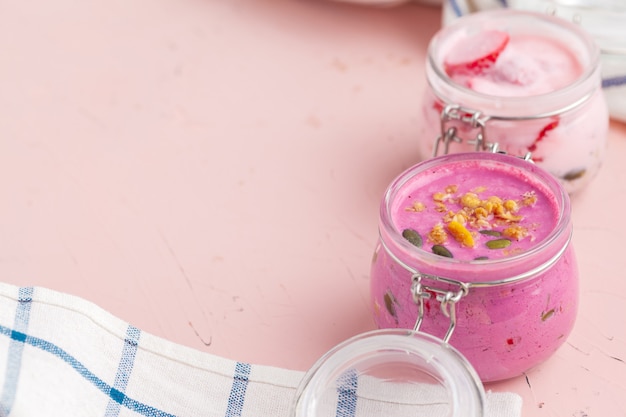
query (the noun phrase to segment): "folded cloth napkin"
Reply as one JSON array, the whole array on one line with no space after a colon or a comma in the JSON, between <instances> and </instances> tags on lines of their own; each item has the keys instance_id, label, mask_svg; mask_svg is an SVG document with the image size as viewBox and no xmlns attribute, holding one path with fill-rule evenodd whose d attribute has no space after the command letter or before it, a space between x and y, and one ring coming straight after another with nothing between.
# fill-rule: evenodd
<instances>
[{"instance_id":1,"label":"folded cloth napkin","mask_svg":"<svg viewBox=\"0 0 626 417\"><path fill-rule=\"evenodd\" d=\"M178 345L147 333L126 323L86 300L40 287L18 287L0 282L0 416L101 416L110 417L117 416L290 417L291 406L302 372L233 361ZM488 392L486 397L488 417L519 417L521 413L521 399L517 394ZM336 417L360 417L359 407L345 403L359 399L355 396L337 402ZM441 415L427 412L423 416Z\"/></svg>"}]
</instances>

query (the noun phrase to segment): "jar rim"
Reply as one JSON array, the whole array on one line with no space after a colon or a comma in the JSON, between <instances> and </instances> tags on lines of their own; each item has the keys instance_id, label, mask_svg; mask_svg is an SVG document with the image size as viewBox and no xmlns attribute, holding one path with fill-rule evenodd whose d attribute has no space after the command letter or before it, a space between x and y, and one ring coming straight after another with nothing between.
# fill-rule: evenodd
<instances>
[{"instance_id":1,"label":"jar rim","mask_svg":"<svg viewBox=\"0 0 626 417\"><path fill-rule=\"evenodd\" d=\"M480 417L484 415L485 395L483 386L477 373L470 363L456 348L429 334L406 329L373 329L352 337L338 344L326 353L306 372L297 389L292 406L292 417L318 417L317 409L324 392L331 390L338 391L334 384L348 372L356 378L369 375L362 373L362 367L367 367L373 358L378 365L394 364L424 372L428 376L435 377L448 395L452 417ZM411 388L426 388L423 382L413 384ZM389 399L381 398L376 400L387 402ZM356 386L350 387L358 392Z\"/></svg>"},{"instance_id":2,"label":"jar rim","mask_svg":"<svg viewBox=\"0 0 626 417\"><path fill-rule=\"evenodd\" d=\"M553 113L561 113L575 109L587 101L592 97L594 88L600 88L600 50L593 38L582 28L572 22L547 14L533 11L510 9L499 9L495 10L487 10L463 16L441 30L432 37L427 49L427 68L434 72L437 77L453 86L454 90L477 100L497 100L509 106L521 105L531 99L535 102L561 96L567 97L581 89L586 89L585 94L579 95L578 100L567 100L567 104L554 109L548 112L540 112L549 115ZM435 53L442 39L475 23L483 21L499 22L518 17L532 18L568 31L578 38L587 49L589 62L578 78L571 83L555 90L545 93L528 96L502 96L489 94L476 91L455 82L449 77L435 58ZM507 115L492 114L491 118L510 119ZM437 90L432 84L430 77L426 77L433 91ZM532 114L528 118L535 118L540 116ZM446 98L438 95L440 99L446 102ZM592 78L597 75L597 84ZM519 119L520 115L516 113L515 119ZM542 113L541 118L546 116Z\"/></svg>"},{"instance_id":3,"label":"jar rim","mask_svg":"<svg viewBox=\"0 0 626 417\"><path fill-rule=\"evenodd\" d=\"M569 231L567 238L557 252L555 256L551 256L535 268L529 268L525 273L508 277L504 279L496 279L482 282L476 281L466 283L473 287L499 285L529 278L549 267L556 262L567 247L571 239L571 205L569 196L557 180L549 173L533 163L514 156L496 153L482 152L465 152L443 155L422 161L407 169L396 177L388 187L380 205L380 218L379 231L383 248L393 255L393 251L389 248L383 235L389 236L395 245L399 246L407 253L415 255L429 263L450 266L456 266L479 265L483 267L504 268L509 265L527 261L563 240L563 233ZM424 250L415 246L402 237L401 233L392 221L391 205L394 201L395 194L400 190L405 183L419 173L445 164L462 162L464 161L482 161L500 164L523 171L545 186L548 191L552 193L558 209L558 219L552 231L543 239L531 248L521 253L497 259L477 260L463 260L445 257ZM407 264L396 259L402 265L406 268Z\"/></svg>"}]
</instances>

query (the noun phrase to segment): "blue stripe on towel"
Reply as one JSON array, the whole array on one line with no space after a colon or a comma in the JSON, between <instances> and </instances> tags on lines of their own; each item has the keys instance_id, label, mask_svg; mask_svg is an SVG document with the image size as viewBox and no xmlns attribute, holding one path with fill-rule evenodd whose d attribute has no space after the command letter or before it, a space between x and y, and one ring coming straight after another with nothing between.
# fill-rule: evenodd
<instances>
[{"instance_id":1,"label":"blue stripe on towel","mask_svg":"<svg viewBox=\"0 0 626 417\"><path fill-rule=\"evenodd\" d=\"M624 76L617 76L609 78L603 79L602 82L602 88L616 87L619 86L626 85L626 75L622 75Z\"/></svg>"},{"instance_id":2,"label":"blue stripe on towel","mask_svg":"<svg viewBox=\"0 0 626 417\"><path fill-rule=\"evenodd\" d=\"M251 368L250 364L242 363L238 362L235 367L235 371L225 416L228 417L239 417L241 416L245 400L245 396L247 388L249 375L250 375Z\"/></svg>"},{"instance_id":3,"label":"blue stripe on towel","mask_svg":"<svg viewBox=\"0 0 626 417\"><path fill-rule=\"evenodd\" d=\"M448 0L448 2L456 17L460 17L463 14L456 0Z\"/></svg>"},{"instance_id":4,"label":"blue stripe on towel","mask_svg":"<svg viewBox=\"0 0 626 417\"><path fill-rule=\"evenodd\" d=\"M15 397L21 366L22 354L24 346L23 340L20 340L21 336L16 335L17 338L12 338L9 345L8 352L8 358L5 377L5 381L0 399L0 417L8 416L11 411ZM19 288L18 295L18 304L15 315L14 322L14 328L19 334L23 334L27 331L32 302L33 288L31 287Z\"/></svg>"},{"instance_id":5,"label":"blue stripe on towel","mask_svg":"<svg viewBox=\"0 0 626 417\"><path fill-rule=\"evenodd\" d=\"M112 387L109 400L104 417L116 417L119 415L123 401L124 395L133 367L140 335L140 330L132 326L128 326L126 335L118 368L113 387Z\"/></svg>"},{"instance_id":6,"label":"blue stripe on towel","mask_svg":"<svg viewBox=\"0 0 626 417\"><path fill-rule=\"evenodd\" d=\"M460 5L458 4L460 3L455 0L448 0L448 3L450 7L454 13L456 17L461 17L463 14L463 12ZM498 0L499 3L502 8L508 8L508 1L506 0Z\"/></svg>"},{"instance_id":7,"label":"blue stripe on towel","mask_svg":"<svg viewBox=\"0 0 626 417\"><path fill-rule=\"evenodd\" d=\"M354 370L347 370L339 379L339 385L337 389L338 393L338 400L336 412L336 417L354 417L356 413L358 380L358 373Z\"/></svg>"},{"instance_id":8,"label":"blue stripe on towel","mask_svg":"<svg viewBox=\"0 0 626 417\"><path fill-rule=\"evenodd\" d=\"M75 358L56 345L45 340L27 335L26 333L11 329L4 326L0 325L0 334L10 337L12 341L20 342L23 344L27 344L53 355L60 359L69 365L85 379L93 385L104 394L108 396L113 400L130 410L146 417L174 417L173 415L160 410L137 401L127 396L121 391L109 385L95 375L80 362Z\"/></svg>"}]
</instances>

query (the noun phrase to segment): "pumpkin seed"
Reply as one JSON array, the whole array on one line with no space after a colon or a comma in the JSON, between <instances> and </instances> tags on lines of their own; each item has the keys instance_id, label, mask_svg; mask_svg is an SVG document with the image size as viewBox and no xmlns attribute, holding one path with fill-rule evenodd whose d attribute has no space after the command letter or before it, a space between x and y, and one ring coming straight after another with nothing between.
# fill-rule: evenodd
<instances>
[{"instance_id":1,"label":"pumpkin seed","mask_svg":"<svg viewBox=\"0 0 626 417\"><path fill-rule=\"evenodd\" d=\"M453 256L451 252L445 247L441 245L436 245L432 246L432 252L440 256L451 258L453 258Z\"/></svg>"},{"instance_id":2,"label":"pumpkin seed","mask_svg":"<svg viewBox=\"0 0 626 417\"><path fill-rule=\"evenodd\" d=\"M405 239L415 246L421 248L423 244L423 240L420 234L416 231L412 229L407 229L403 230L402 235Z\"/></svg>"},{"instance_id":3,"label":"pumpkin seed","mask_svg":"<svg viewBox=\"0 0 626 417\"><path fill-rule=\"evenodd\" d=\"M488 260L489 258L486 256L480 256L473 259L476 261Z\"/></svg>"},{"instance_id":4,"label":"pumpkin seed","mask_svg":"<svg viewBox=\"0 0 626 417\"><path fill-rule=\"evenodd\" d=\"M384 300L385 306L390 315L394 317L397 321L397 315L396 311L395 306L396 301L395 298L391 292L386 292L384 296Z\"/></svg>"},{"instance_id":5,"label":"pumpkin seed","mask_svg":"<svg viewBox=\"0 0 626 417\"><path fill-rule=\"evenodd\" d=\"M544 321L548 320L551 317L555 314L555 309L552 309L542 314L541 320Z\"/></svg>"},{"instance_id":6,"label":"pumpkin seed","mask_svg":"<svg viewBox=\"0 0 626 417\"><path fill-rule=\"evenodd\" d=\"M501 232L494 230L480 230L479 233L480 233L487 236L499 237L501 236Z\"/></svg>"},{"instance_id":7,"label":"pumpkin seed","mask_svg":"<svg viewBox=\"0 0 626 417\"><path fill-rule=\"evenodd\" d=\"M379 247L378 245L374 252L372 258L371 262L372 264L376 263L380 249L380 245Z\"/></svg>"},{"instance_id":8,"label":"pumpkin seed","mask_svg":"<svg viewBox=\"0 0 626 417\"><path fill-rule=\"evenodd\" d=\"M572 181L580 178L585 175L586 171L586 169L582 168L580 169L575 169L568 172L563 176L563 179L567 181Z\"/></svg>"},{"instance_id":9,"label":"pumpkin seed","mask_svg":"<svg viewBox=\"0 0 626 417\"><path fill-rule=\"evenodd\" d=\"M490 249L502 249L507 247L511 244L511 240L503 238L504 239L497 239L486 242L486 246Z\"/></svg>"}]
</instances>

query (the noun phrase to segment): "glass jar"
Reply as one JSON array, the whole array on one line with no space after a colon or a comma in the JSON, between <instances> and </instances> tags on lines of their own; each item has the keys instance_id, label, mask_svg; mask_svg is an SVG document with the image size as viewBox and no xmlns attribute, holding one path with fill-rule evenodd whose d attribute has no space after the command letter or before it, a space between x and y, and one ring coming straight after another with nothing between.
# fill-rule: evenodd
<instances>
[{"instance_id":1,"label":"glass jar","mask_svg":"<svg viewBox=\"0 0 626 417\"><path fill-rule=\"evenodd\" d=\"M419 149L422 158L448 153L499 149L520 156L531 152L535 162L556 177L568 193L575 192L589 183L598 171L604 158L609 120L605 97L602 90L599 51L591 36L575 24L555 17L529 11L503 9L475 13L461 17L434 35L429 45L426 66L427 87L423 100L424 130L420 136Z\"/></svg>"},{"instance_id":2,"label":"glass jar","mask_svg":"<svg viewBox=\"0 0 626 417\"><path fill-rule=\"evenodd\" d=\"M506 8L528 10L551 14L575 23L591 34L600 49L602 73L602 84L608 104L609 113L612 118L626 122L626 27L623 23L626 19L626 8L621 0L596 0L592 2L585 0L510 0L506 1L492 0L447 0L443 3L442 22L445 26L462 15L491 9Z\"/></svg>"},{"instance_id":3,"label":"glass jar","mask_svg":"<svg viewBox=\"0 0 626 417\"><path fill-rule=\"evenodd\" d=\"M391 183L381 204L379 227L380 238L373 257L371 269L371 303L376 324L380 328L410 328L433 335L454 346L473 366L484 383L518 376L551 356L565 341L574 326L578 303L578 271L573 247L570 243L572 232L570 200L567 193L555 178L537 165L514 156L485 152L470 152L441 156L424 161L407 170ZM500 198L503 207L511 207L510 211L491 208L492 197ZM468 236L451 227L452 221L468 223L460 230L469 231ZM503 196L509 184L519 201ZM488 207L492 213L478 219L479 207ZM418 241L405 233L409 227L421 236ZM464 199L470 195L477 196L479 204Z\"/></svg>"},{"instance_id":4,"label":"glass jar","mask_svg":"<svg viewBox=\"0 0 626 417\"><path fill-rule=\"evenodd\" d=\"M323 356L304 376L297 390L291 413L293 417L380 416L392 417L424 415L459 417L483 417L485 410L485 396L483 387L476 373L464 357L453 347L430 335L407 330L387 329L374 331L356 336L338 345Z\"/></svg>"}]
</instances>

